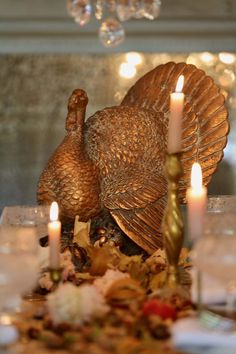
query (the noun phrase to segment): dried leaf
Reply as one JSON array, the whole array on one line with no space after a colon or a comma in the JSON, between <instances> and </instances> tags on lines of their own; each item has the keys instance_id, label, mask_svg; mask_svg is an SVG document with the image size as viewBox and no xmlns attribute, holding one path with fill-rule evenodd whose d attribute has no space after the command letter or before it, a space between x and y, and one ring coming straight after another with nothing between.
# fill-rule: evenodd
<instances>
[{"instance_id":1,"label":"dried leaf","mask_svg":"<svg viewBox=\"0 0 236 354\"><path fill-rule=\"evenodd\" d=\"M132 337L127 337L122 340L119 341L117 346L115 354L132 354L137 353L137 350L140 346L140 341Z\"/></svg>"},{"instance_id":2,"label":"dried leaf","mask_svg":"<svg viewBox=\"0 0 236 354\"><path fill-rule=\"evenodd\" d=\"M76 272L76 279L81 280L85 280L83 281L89 280L87 281L93 280L97 277L93 276L89 273L80 273Z\"/></svg>"},{"instance_id":3,"label":"dried leaf","mask_svg":"<svg viewBox=\"0 0 236 354\"><path fill-rule=\"evenodd\" d=\"M166 270L164 270L159 273L153 276L150 282L149 287L153 292L159 289L163 288L164 284L165 284L166 276Z\"/></svg>"},{"instance_id":4,"label":"dried leaf","mask_svg":"<svg viewBox=\"0 0 236 354\"><path fill-rule=\"evenodd\" d=\"M108 290L106 294L106 298L108 302L109 303L113 305L120 305L124 306L128 305L135 300L135 301L139 301L140 300L144 297L145 293L145 291L136 280L129 278L123 278L125 279L120 279L114 282L110 288Z\"/></svg>"},{"instance_id":5,"label":"dried leaf","mask_svg":"<svg viewBox=\"0 0 236 354\"><path fill-rule=\"evenodd\" d=\"M98 276L104 275L104 274L109 267L109 264L112 262L113 256L111 252L109 247L106 247L98 248L90 246L87 250L88 254L90 258L91 265L90 266L89 271L91 275L100 275Z\"/></svg>"},{"instance_id":6,"label":"dried leaf","mask_svg":"<svg viewBox=\"0 0 236 354\"><path fill-rule=\"evenodd\" d=\"M154 253L148 258L147 257L146 263L152 273L156 274L163 270L166 266L167 264L166 259L166 255L164 250L163 249L159 249Z\"/></svg>"},{"instance_id":7,"label":"dried leaf","mask_svg":"<svg viewBox=\"0 0 236 354\"><path fill-rule=\"evenodd\" d=\"M78 216L76 216L74 226L74 242L78 244L79 246L84 248L86 249L90 244L89 231L90 233L90 221L85 223L86 222L80 222Z\"/></svg>"},{"instance_id":8,"label":"dried leaf","mask_svg":"<svg viewBox=\"0 0 236 354\"><path fill-rule=\"evenodd\" d=\"M162 354L167 352L170 354L175 354L176 352L171 350L169 347L168 350L164 342L157 341L151 337L150 337L148 333L144 331L143 334L144 340L139 340L132 337L127 337L122 340L118 342L115 354Z\"/></svg>"},{"instance_id":9,"label":"dried leaf","mask_svg":"<svg viewBox=\"0 0 236 354\"><path fill-rule=\"evenodd\" d=\"M141 256L135 255L137 256L129 256L121 255L119 263L119 269L124 272L125 272L129 271L132 267L132 265L136 264L141 265L143 262Z\"/></svg>"},{"instance_id":10,"label":"dried leaf","mask_svg":"<svg viewBox=\"0 0 236 354\"><path fill-rule=\"evenodd\" d=\"M149 279L148 276L148 268L144 261L143 262L142 256L138 256L138 255L134 256L130 256L120 255L120 257L118 267L120 271L129 273L131 277L132 278L138 280L144 288L147 284Z\"/></svg>"}]
</instances>

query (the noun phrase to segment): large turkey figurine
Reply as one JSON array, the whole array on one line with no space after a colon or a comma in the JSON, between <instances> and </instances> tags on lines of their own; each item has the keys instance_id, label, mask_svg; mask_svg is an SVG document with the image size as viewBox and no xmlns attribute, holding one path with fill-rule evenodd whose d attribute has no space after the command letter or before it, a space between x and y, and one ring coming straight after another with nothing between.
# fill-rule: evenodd
<instances>
[{"instance_id":1,"label":"large turkey figurine","mask_svg":"<svg viewBox=\"0 0 236 354\"><path fill-rule=\"evenodd\" d=\"M109 212L122 231L138 245L150 254L162 246L161 223L167 195L167 184L164 172L170 93L174 91L178 76L183 74L185 78L184 92L185 96L182 142L182 161L184 173L180 183L180 198L184 200L186 189L189 183L191 165L196 160L200 161L203 171L203 179L205 186L210 182L211 177L223 155L223 149L226 145L229 126L223 96L211 78L191 64L169 62L154 69L141 78L128 92L120 106L106 108L96 113L85 122L86 107L88 103L87 95L83 90L77 89L73 92L69 100L66 127L67 134L50 159L40 178L38 188L38 201L42 204L49 204L55 200L59 203L62 221L66 223L72 222L77 214L81 221L87 221L105 211Z\"/></svg>"}]
</instances>

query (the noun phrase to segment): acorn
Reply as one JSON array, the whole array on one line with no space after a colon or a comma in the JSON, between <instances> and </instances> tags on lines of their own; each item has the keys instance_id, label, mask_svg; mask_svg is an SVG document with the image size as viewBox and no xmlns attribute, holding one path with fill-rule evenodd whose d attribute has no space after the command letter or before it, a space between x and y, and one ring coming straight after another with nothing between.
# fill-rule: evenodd
<instances>
[{"instance_id":1,"label":"acorn","mask_svg":"<svg viewBox=\"0 0 236 354\"><path fill-rule=\"evenodd\" d=\"M107 244L108 239L107 236L104 235L100 237L99 242L99 246L102 247L106 242Z\"/></svg>"},{"instance_id":2,"label":"acorn","mask_svg":"<svg viewBox=\"0 0 236 354\"><path fill-rule=\"evenodd\" d=\"M104 236L107 232L107 230L103 228L99 227L101 228L96 229L96 233L100 236Z\"/></svg>"},{"instance_id":3,"label":"acorn","mask_svg":"<svg viewBox=\"0 0 236 354\"><path fill-rule=\"evenodd\" d=\"M32 339L38 339L40 335L40 330L38 328L31 326L30 328L29 326L27 333L29 338Z\"/></svg>"}]
</instances>

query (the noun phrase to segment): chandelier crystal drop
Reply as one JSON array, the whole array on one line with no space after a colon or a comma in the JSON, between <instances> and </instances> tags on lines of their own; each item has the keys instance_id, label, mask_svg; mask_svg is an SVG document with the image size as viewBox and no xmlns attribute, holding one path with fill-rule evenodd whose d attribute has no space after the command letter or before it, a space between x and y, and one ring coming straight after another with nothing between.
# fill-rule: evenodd
<instances>
[{"instance_id":1,"label":"chandelier crystal drop","mask_svg":"<svg viewBox=\"0 0 236 354\"><path fill-rule=\"evenodd\" d=\"M75 0L77 1L72 0L71 1L67 1L67 8L69 13L74 19L78 24L82 26L86 24L90 21L92 12L92 8L90 0Z\"/></svg>"},{"instance_id":2,"label":"chandelier crystal drop","mask_svg":"<svg viewBox=\"0 0 236 354\"><path fill-rule=\"evenodd\" d=\"M161 0L84 0L67 0L67 8L68 12L78 24L82 26L88 23L91 19L93 12L96 19L102 22L99 29L99 37L102 44L106 47L114 47L122 43L125 37L125 33L122 23L131 19L139 19L143 18L153 20L160 16Z\"/></svg>"},{"instance_id":3,"label":"chandelier crystal drop","mask_svg":"<svg viewBox=\"0 0 236 354\"><path fill-rule=\"evenodd\" d=\"M125 33L124 29L122 25L117 19L113 18L109 18L102 22L102 23L99 29L99 38L102 44L106 47L114 47L122 43L125 37Z\"/></svg>"}]
</instances>

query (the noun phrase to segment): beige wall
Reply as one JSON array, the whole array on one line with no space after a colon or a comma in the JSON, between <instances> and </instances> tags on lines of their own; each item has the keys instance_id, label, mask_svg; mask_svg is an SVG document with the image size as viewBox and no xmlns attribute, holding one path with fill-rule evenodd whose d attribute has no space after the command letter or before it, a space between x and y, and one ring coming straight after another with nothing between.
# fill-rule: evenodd
<instances>
[{"instance_id":1,"label":"beige wall","mask_svg":"<svg viewBox=\"0 0 236 354\"><path fill-rule=\"evenodd\" d=\"M0 174L0 207L9 204L22 204L35 202L36 187L38 178L48 158L64 135L64 125L66 113L67 99L73 89L79 87L86 90L89 96L88 117L97 110L107 106L119 104L127 89L143 74L157 65L172 60L193 62L213 76L218 83L222 82L228 86L223 88L230 109L231 131L225 158L210 188L210 192L216 194L236 193L236 160L235 156L236 146L236 98L235 81L231 82L222 80L229 78L225 73L231 72L236 76L236 64L231 65L221 64L218 55L212 57L212 63L205 63L201 54L175 54L164 53L160 54L142 54L143 63L137 67L137 75L131 79L122 79L119 75L119 66L125 59L125 54L99 55L0 55L0 159L1 163Z\"/></svg>"}]
</instances>

